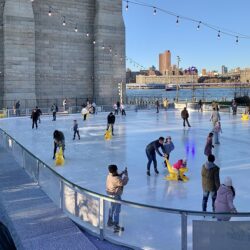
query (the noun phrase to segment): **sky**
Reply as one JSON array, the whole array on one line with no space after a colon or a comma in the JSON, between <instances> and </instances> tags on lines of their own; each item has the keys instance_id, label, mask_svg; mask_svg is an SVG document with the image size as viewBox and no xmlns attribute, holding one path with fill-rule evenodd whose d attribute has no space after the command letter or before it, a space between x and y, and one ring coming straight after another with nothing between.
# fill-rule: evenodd
<instances>
[{"instance_id":1,"label":"sky","mask_svg":"<svg viewBox=\"0 0 250 250\"><path fill-rule=\"evenodd\" d=\"M125 10L126 2L123 2L123 14L126 30L126 55L133 60L146 68L153 65L159 68L158 55L166 50L170 50L172 55L172 64L177 64L177 56L181 57L180 67L187 68L191 66L195 66L200 70L205 67L208 70L217 70L221 73L221 66L224 65L230 69L238 67L245 68L250 66L250 22L249 18L250 0L239 0L235 1L225 0L130 0L133 2L140 2L148 4L176 13L181 16L185 16L223 28L230 30L249 36L249 39L240 39L236 44L236 38L227 36L222 34L220 39L217 38L218 32L209 29L201 25L199 30L197 30L197 24L195 23L180 19L178 26L176 23L176 17L170 16L159 11L153 16L153 8L149 8L135 5L129 2L129 6L128 11ZM127 60L127 68L134 70L138 70L130 60Z\"/></svg>"}]
</instances>

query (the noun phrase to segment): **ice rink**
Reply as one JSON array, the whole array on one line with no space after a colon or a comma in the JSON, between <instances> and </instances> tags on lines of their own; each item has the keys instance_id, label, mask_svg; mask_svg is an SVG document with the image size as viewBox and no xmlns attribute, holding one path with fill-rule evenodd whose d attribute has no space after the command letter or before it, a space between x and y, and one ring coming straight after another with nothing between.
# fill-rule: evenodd
<instances>
[{"instance_id":1,"label":"ice rink","mask_svg":"<svg viewBox=\"0 0 250 250\"><path fill-rule=\"evenodd\" d=\"M11 135L19 142L62 175L85 188L105 194L105 182L108 171L108 165L112 163L117 164L121 172L127 165L130 179L124 190L123 199L159 206L192 210L201 210L202 191L201 184L201 166L207 160L203 152L207 135L211 131L210 112L199 113L195 111L190 111L190 121L192 128L183 129L180 111L161 111L157 115L154 109L150 111L128 112L126 117L116 116L115 135L111 141L104 141L107 113L100 113L91 116L84 122L80 114L63 116L58 116L54 123L51 116L42 116L42 121L37 130L31 128L31 121L29 117L1 119L0 124L1 128ZM221 145L216 145L213 152L216 157L216 164L221 168L220 175L222 181L225 176L231 176L236 190L235 204L238 211L250 211L249 200L250 157L249 153L250 123L241 121L240 116L233 116L228 113L221 113L222 132L220 139ZM175 146L175 150L171 153L170 160L171 164L182 158L187 158L189 171L186 175L191 179L186 183L163 180L168 171L163 167L163 158L157 156L159 175L154 175L153 164L151 168L151 177L146 176L146 169L147 159L145 153L145 148L147 144L161 136L165 137L170 135ZM53 132L56 128L64 132L66 140L65 165L61 167L56 167L52 159L53 153ZM74 118L78 120L80 130L81 140L72 141L73 135L72 127ZM209 199L208 210L211 210L211 203Z\"/></svg>"}]
</instances>

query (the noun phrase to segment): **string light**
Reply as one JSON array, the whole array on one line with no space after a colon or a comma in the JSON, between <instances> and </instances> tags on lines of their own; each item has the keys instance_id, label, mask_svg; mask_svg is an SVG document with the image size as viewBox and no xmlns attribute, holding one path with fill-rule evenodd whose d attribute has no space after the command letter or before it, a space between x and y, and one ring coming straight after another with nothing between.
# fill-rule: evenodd
<instances>
[{"instance_id":1,"label":"string light","mask_svg":"<svg viewBox=\"0 0 250 250\"><path fill-rule=\"evenodd\" d=\"M75 32L78 32L78 28L76 23L75 30Z\"/></svg>"},{"instance_id":2,"label":"string light","mask_svg":"<svg viewBox=\"0 0 250 250\"><path fill-rule=\"evenodd\" d=\"M218 32L217 38L219 39L221 37L220 34L220 29Z\"/></svg>"},{"instance_id":3,"label":"string light","mask_svg":"<svg viewBox=\"0 0 250 250\"><path fill-rule=\"evenodd\" d=\"M96 43L96 41L94 39L93 42L94 46Z\"/></svg>"},{"instance_id":4,"label":"string light","mask_svg":"<svg viewBox=\"0 0 250 250\"><path fill-rule=\"evenodd\" d=\"M177 16L176 24L179 24L179 16Z\"/></svg>"},{"instance_id":5,"label":"string light","mask_svg":"<svg viewBox=\"0 0 250 250\"><path fill-rule=\"evenodd\" d=\"M126 7L126 11L128 11L129 5L128 7L128 2L127 0Z\"/></svg>"},{"instance_id":6,"label":"string light","mask_svg":"<svg viewBox=\"0 0 250 250\"><path fill-rule=\"evenodd\" d=\"M89 33L87 31L86 36L87 37L89 37Z\"/></svg>"},{"instance_id":7,"label":"string light","mask_svg":"<svg viewBox=\"0 0 250 250\"><path fill-rule=\"evenodd\" d=\"M201 29L200 28L201 21L199 21L199 23L197 27L197 30Z\"/></svg>"},{"instance_id":8,"label":"string light","mask_svg":"<svg viewBox=\"0 0 250 250\"><path fill-rule=\"evenodd\" d=\"M103 51L105 48L105 46L103 44L102 47Z\"/></svg>"},{"instance_id":9,"label":"string light","mask_svg":"<svg viewBox=\"0 0 250 250\"><path fill-rule=\"evenodd\" d=\"M49 9L48 16L52 16L51 6L50 8L49 6Z\"/></svg>"},{"instance_id":10,"label":"string light","mask_svg":"<svg viewBox=\"0 0 250 250\"><path fill-rule=\"evenodd\" d=\"M153 15L156 15L156 8L154 7Z\"/></svg>"},{"instance_id":11,"label":"string light","mask_svg":"<svg viewBox=\"0 0 250 250\"><path fill-rule=\"evenodd\" d=\"M63 16L63 26L66 26L65 16L64 18Z\"/></svg>"},{"instance_id":12,"label":"string light","mask_svg":"<svg viewBox=\"0 0 250 250\"><path fill-rule=\"evenodd\" d=\"M112 48L110 46L109 50L110 54L112 52Z\"/></svg>"}]
</instances>

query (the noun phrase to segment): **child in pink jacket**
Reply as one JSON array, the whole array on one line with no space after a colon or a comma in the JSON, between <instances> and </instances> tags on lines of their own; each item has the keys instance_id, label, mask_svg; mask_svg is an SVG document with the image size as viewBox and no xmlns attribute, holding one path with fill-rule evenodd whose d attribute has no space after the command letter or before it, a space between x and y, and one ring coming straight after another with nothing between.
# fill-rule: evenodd
<instances>
[{"instance_id":1,"label":"child in pink jacket","mask_svg":"<svg viewBox=\"0 0 250 250\"><path fill-rule=\"evenodd\" d=\"M230 177L226 177L222 185L221 184L217 192L217 196L215 202L215 212L234 213L238 212L237 211L233 203L233 202L235 195L235 190L232 184L232 180ZM216 216L218 221L229 221L231 217L220 215L218 216Z\"/></svg>"},{"instance_id":2,"label":"child in pink jacket","mask_svg":"<svg viewBox=\"0 0 250 250\"><path fill-rule=\"evenodd\" d=\"M178 172L178 179L180 179L180 175L179 170L182 168L186 168L187 166L187 162L184 158L183 160L181 159L179 160L172 166L173 168L176 172L177 174Z\"/></svg>"}]
</instances>

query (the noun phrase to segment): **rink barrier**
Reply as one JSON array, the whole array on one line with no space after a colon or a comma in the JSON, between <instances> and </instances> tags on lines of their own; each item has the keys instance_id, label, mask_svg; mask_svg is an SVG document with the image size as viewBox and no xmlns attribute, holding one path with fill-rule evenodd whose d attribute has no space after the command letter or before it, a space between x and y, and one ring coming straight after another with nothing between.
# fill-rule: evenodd
<instances>
[{"instance_id":1,"label":"rink barrier","mask_svg":"<svg viewBox=\"0 0 250 250\"><path fill-rule=\"evenodd\" d=\"M15 159L19 164L53 201L59 207L75 222L81 227L93 234L101 239L105 239L111 242L137 249L145 248L144 242L139 242L130 237L126 236L126 230L135 231L129 227L129 221L125 222L125 232L119 235L113 233L106 227L107 221L107 209L111 202L123 205L121 215L122 219L129 218L128 211L134 209L136 213L131 213L130 216L135 216L136 220L142 214L149 212L150 217L154 217L155 214L161 213L158 223L164 222L164 233L168 227L173 235L171 225L165 224L165 219L176 215L174 222L180 226L180 238L173 238L173 243L176 247L175 249L188 250L193 243L188 234L188 228L191 223L205 223L203 217L210 222L216 215L220 215L239 218L247 217L250 221L250 212L236 213L217 213L178 209L168 208L139 203L126 200L122 200L118 201L108 196L82 187L65 178L58 173L51 167L37 157L18 142L10 135L0 128L0 145L13 155ZM141 228L143 223L147 218L143 217L143 220L132 226ZM159 232L157 231L155 238L156 242L160 242L157 238ZM159 249L153 243L151 249ZM149 235L150 227L144 228ZM122 215L124 209L126 214ZM213 223L223 223L215 221ZM135 233L132 237L136 237ZM231 249L228 245L227 249ZM165 237L162 241L165 242ZM125 235L123 239L123 234Z\"/></svg>"}]
</instances>

